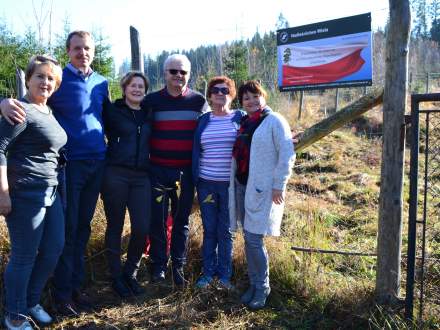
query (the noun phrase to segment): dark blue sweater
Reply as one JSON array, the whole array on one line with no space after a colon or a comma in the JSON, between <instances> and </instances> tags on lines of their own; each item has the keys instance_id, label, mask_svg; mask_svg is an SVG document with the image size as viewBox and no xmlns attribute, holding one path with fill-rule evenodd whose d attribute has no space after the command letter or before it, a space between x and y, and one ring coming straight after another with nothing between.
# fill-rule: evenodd
<instances>
[{"instance_id":1,"label":"dark blue sweater","mask_svg":"<svg viewBox=\"0 0 440 330\"><path fill-rule=\"evenodd\" d=\"M63 79L60 87L51 97L48 101L48 105L53 109L55 117L66 132L68 137L67 148L67 156L68 160L104 159L106 148L104 137L102 116L103 104L108 101L108 82L104 77L95 72L90 75L87 80L77 75L67 68L63 69Z\"/></svg>"}]
</instances>

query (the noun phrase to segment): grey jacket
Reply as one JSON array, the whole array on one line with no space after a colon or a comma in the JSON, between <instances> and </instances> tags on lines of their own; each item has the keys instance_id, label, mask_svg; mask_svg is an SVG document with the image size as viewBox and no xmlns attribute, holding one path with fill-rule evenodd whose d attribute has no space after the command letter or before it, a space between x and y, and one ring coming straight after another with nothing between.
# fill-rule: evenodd
<instances>
[{"instance_id":1,"label":"grey jacket","mask_svg":"<svg viewBox=\"0 0 440 330\"><path fill-rule=\"evenodd\" d=\"M235 190L235 178L236 164L234 159L231 166L231 171L229 191L229 207L231 226L231 230L236 230L244 215L244 230L256 234L275 236L280 236L280 231L281 221L284 209L284 204L277 205L272 202L272 189L285 190L295 160L295 156L290 128L284 117L277 113L271 112L263 121L256 130L253 136L250 153L249 176L246 188L244 208L246 213L243 215L237 214Z\"/></svg>"}]
</instances>

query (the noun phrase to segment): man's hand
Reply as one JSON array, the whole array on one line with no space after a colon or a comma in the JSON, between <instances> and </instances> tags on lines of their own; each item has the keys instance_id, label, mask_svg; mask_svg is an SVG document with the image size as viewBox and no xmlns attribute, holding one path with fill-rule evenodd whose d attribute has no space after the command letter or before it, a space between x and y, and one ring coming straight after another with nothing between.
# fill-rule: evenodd
<instances>
[{"instance_id":1,"label":"man's hand","mask_svg":"<svg viewBox=\"0 0 440 330\"><path fill-rule=\"evenodd\" d=\"M7 215L11 212L11 200L8 192L7 191L5 192L0 192L0 215L6 216Z\"/></svg>"},{"instance_id":2,"label":"man's hand","mask_svg":"<svg viewBox=\"0 0 440 330\"><path fill-rule=\"evenodd\" d=\"M274 189L272 191L272 201L276 204L281 204L284 200L283 192L282 190Z\"/></svg>"},{"instance_id":3,"label":"man's hand","mask_svg":"<svg viewBox=\"0 0 440 330\"><path fill-rule=\"evenodd\" d=\"M24 122L25 121L25 117L26 115L23 107L19 101L15 99L13 99L7 98L9 99L4 99L0 104L0 108L2 116L12 125Z\"/></svg>"},{"instance_id":4,"label":"man's hand","mask_svg":"<svg viewBox=\"0 0 440 330\"><path fill-rule=\"evenodd\" d=\"M298 144L298 143L301 139L302 138L304 133L303 131L299 132L296 132L296 133L292 131L292 141L294 145Z\"/></svg>"}]
</instances>

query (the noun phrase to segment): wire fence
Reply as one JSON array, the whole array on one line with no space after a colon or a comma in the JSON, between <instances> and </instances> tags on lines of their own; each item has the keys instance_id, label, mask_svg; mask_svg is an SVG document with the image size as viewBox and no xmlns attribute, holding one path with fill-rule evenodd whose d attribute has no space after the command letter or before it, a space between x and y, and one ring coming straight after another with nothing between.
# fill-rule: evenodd
<instances>
[{"instance_id":1,"label":"wire fence","mask_svg":"<svg viewBox=\"0 0 440 330\"><path fill-rule=\"evenodd\" d=\"M0 98L15 97L16 97L16 84L15 79L3 79L1 80L0 81Z\"/></svg>"}]
</instances>

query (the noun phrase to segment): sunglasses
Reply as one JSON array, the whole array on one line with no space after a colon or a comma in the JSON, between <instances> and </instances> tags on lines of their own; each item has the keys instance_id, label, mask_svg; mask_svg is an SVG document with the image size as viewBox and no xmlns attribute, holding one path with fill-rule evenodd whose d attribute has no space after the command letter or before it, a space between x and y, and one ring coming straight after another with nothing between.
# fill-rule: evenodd
<instances>
[{"instance_id":1,"label":"sunglasses","mask_svg":"<svg viewBox=\"0 0 440 330\"><path fill-rule=\"evenodd\" d=\"M219 92L224 95L228 95L230 93L229 88L225 87L212 87L211 89L211 93L214 94L218 94Z\"/></svg>"},{"instance_id":2,"label":"sunglasses","mask_svg":"<svg viewBox=\"0 0 440 330\"><path fill-rule=\"evenodd\" d=\"M188 71L182 70L172 69L170 69L168 70L171 75L177 75L177 73L179 73L184 76L188 73Z\"/></svg>"},{"instance_id":3,"label":"sunglasses","mask_svg":"<svg viewBox=\"0 0 440 330\"><path fill-rule=\"evenodd\" d=\"M59 62L51 57L46 55L37 55L35 56L34 56L33 60L36 60L43 63L51 62L52 63L59 66Z\"/></svg>"}]
</instances>

